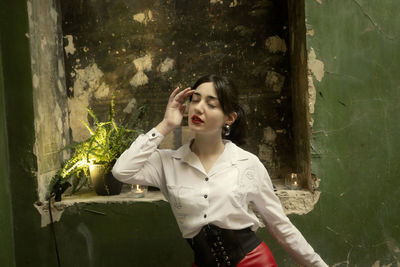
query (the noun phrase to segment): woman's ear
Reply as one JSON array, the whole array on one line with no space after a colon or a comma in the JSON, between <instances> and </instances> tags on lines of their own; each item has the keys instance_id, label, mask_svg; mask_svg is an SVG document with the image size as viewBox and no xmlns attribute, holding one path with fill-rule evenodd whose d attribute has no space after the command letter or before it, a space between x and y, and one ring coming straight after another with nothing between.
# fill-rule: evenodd
<instances>
[{"instance_id":1,"label":"woman's ear","mask_svg":"<svg viewBox=\"0 0 400 267\"><path fill-rule=\"evenodd\" d=\"M237 113L235 112L230 113L227 117L226 122L225 120L225 124L232 125L235 121L237 117Z\"/></svg>"}]
</instances>

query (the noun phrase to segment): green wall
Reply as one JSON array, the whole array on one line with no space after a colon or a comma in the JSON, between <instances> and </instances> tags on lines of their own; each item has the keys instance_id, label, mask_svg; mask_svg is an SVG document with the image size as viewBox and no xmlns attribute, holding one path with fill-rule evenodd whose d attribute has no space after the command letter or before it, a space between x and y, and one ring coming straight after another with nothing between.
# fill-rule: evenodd
<instances>
[{"instance_id":1,"label":"green wall","mask_svg":"<svg viewBox=\"0 0 400 267\"><path fill-rule=\"evenodd\" d=\"M352 0L320 0L321 4L314 0L306 0L307 29L314 29L314 35L307 35L308 49L314 48L318 59L324 63L325 71L322 81L314 80L317 92L312 140L313 150L312 169L321 180L321 198L314 210L307 215L290 217L314 247L329 264L339 266L370 266L379 261L376 266L393 263L394 267L400 261L399 190L400 127L399 123L400 75L397 65L400 61L399 49L400 7L395 0ZM4 244L0 257L3 266L19 266L56 266L56 257L49 227L41 228L39 214L32 205L37 199L35 169L33 111L29 48L26 1L1 1L1 26L0 109L0 140L3 149L8 142L8 150L1 149L0 160L1 173L0 196L1 207L0 237ZM81 204L66 210L60 222L55 224L63 266L190 266L191 254L189 247L179 236L179 232L167 204L162 202L150 204ZM281 266L292 266L292 262L263 229L259 234L266 239ZM106 215L95 214L87 210L100 211Z\"/></svg>"},{"instance_id":2,"label":"green wall","mask_svg":"<svg viewBox=\"0 0 400 267\"><path fill-rule=\"evenodd\" d=\"M1 142L9 146L1 149L2 159L1 166L5 168L1 170L2 188L0 195L2 202L2 214L6 215L11 201L12 217L5 217L5 229L11 230L5 238L6 242L2 243L7 249L2 252L8 264L2 266L13 266L15 260L18 266L19 259L23 257L22 248L34 253L39 243L37 224L32 223L33 219L39 219L37 213L32 209L32 205L36 199L36 183L34 174L35 168L35 158L32 152L34 140L32 90L31 83L29 41L25 34L28 32L26 5L25 1L2 1L0 5L1 15L1 61L3 78L1 93L2 97L1 106ZM7 226L8 221L13 223L13 227Z\"/></svg>"},{"instance_id":3,"label":"green wall","mask_svg":"<svg viewBox=\"0 0 400 267\"><path fill-rule=\"evenodd\" d=\"M1 34L0 37L0 238L5 246L4 249L0 250L0 261L8 266L14 266L14 249L13 230L12 223L11 202L11 198L9 182L9 171L8 150L6 126L5 106L4 95L3 70L2 65L1 42Z\"/></svg>"},{"instance_id":4,"label":"green wall","mask_svg":"<svg viewBox=\"0 0 400 267\"><path fill-rule=\"evenodd\" d=\"M378 261L380 265L393 263L394 267L400 265L400 178L400 123L400 73L399 69L400 59L400 7L397 0L347 0L323 1L306 0L306 26L308 30L314 29L314 35L307 35L308 50L314 49L318 59L324 63L325 74L320 83L314 78L317 98L315 108L312 142L312 170L322 181L320 189L322 193L318 205L310 215L292 218L302 231L327 262L332 264L344 262L338 266L371 266Z\"/></svg>"}]
</instances>

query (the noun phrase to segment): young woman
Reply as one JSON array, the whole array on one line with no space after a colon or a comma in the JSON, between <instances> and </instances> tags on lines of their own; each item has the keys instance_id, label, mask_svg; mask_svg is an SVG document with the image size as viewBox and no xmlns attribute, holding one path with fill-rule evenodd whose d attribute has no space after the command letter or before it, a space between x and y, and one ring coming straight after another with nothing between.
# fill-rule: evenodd
<instances>
[{"instance_id":1,"label":"young woman","mask_svg":"<svg viewBox=\"0 0 400 267\"><path fill-rule=\"evenodd\" d=\"M259 228L259 221L248 203L252 202L263 220L269 231L289 254L298 262L305 266L327 266L285 215L280 202L274 192L272 183L266 169L256 156L236 146L243 143L246 136L246 119L243 110L239 105L237 91L228 79L214 75L209 75L199 79L192 88L187 88L181 91L178 87L170 95L163 120L154 128L147 133L138 137L117 161L112 170L114 177L125 183L134 183L158 187L170 203L183 237L187 239L195 254L193 266L205 267L218 266L259 267L276 266L276 262L266 244L257 238L254 232ZM190 99L188 110L188 123L195 136L190 142L175 150L162 150L156 149L165 136L181 125L187 99Z\"/></svg>"}]
</instances>

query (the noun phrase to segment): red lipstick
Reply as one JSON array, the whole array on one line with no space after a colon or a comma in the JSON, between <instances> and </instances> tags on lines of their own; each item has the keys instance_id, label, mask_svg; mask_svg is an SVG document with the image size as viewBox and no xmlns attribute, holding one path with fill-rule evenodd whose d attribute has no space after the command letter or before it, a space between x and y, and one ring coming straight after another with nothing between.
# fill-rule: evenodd
<instances>
[{"instance_id":1,"label":"red lipstick","mask_svg":"<svg viewBox=\"0 0 400 267\"><path fill-rule=\"evenodd\" d=\"M200 124L204 122L199 116L195 115L193 115L191 119L192 123L195 124Z\"/></svg>"}]
</instances>

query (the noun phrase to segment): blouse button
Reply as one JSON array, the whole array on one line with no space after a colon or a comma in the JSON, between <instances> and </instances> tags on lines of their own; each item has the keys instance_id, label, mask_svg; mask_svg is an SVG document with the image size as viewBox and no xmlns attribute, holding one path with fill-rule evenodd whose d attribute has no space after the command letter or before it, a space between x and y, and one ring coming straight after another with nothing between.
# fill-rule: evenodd
<instances>
[{"instance_id":1,"label":"blouse button","mask_svg":"<svg viewBox=\"0 0 400 267\"><path fill-rule=\"evenodd\" d=\"M205 193L204 198L207 198L209 196L206 194Z\"/></svg>"},{"instance_id":2,"label":"blouse button","mask_svg":"<svg viewBox=\"0 0 400 267\"><path fill-rule=\"evenodd\" d=\"M210 179L207 177L206 176L205 181L208 181Z\"/></svg>"},{"instance_id":3,"label":"blouse button","mask_svg":"<svg viewBox=\"0 0 400 267\"><path fill-rule=\"evenodd\" d=\"M207 216L205 213L203 217L206 218Z\"/></svg>"},{"instance_id":4,"label":"blouse button","mask_svg":"<svg viewBox=\"0 0 400 267\"><path fill-rule=\"evenodd\" d=\"M156 134L154 133L152 133L153 138Z\"/></svg>"}]
</instances>

